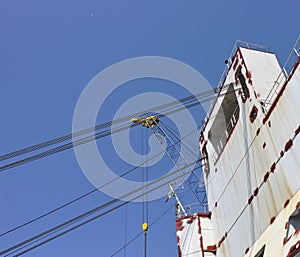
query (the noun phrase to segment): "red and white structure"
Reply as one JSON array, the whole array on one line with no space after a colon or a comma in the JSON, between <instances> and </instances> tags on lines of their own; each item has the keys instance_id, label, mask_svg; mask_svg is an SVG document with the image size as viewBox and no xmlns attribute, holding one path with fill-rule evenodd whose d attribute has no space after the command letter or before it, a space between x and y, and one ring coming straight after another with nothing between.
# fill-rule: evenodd
<instances>
[{"instance_id":1,"label":"red and white structure","mask_svg":"<svg viewBox=\"0 0 300 257\"><path fill-rule=\"evenodd\" d=\"M256 257L274 257L279 256L287 257L300 256L300 96L300 40L298 39L286 64L281 68L275 55L262 47L241 43L235 46L226 68L219 87L218 98L213 104L200 137L200 145L201 152L204 158L204 173L210 214L198 214L187 217L180 218L176 221L179 256Z\"/></svg>"}]
</instances>

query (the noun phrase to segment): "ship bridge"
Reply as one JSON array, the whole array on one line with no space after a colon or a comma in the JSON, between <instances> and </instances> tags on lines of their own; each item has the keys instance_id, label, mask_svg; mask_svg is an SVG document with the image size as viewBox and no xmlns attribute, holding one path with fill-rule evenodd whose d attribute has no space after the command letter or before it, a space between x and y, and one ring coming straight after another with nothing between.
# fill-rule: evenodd
<instances>
[{"instance_id":1,"label":"ship bridge","mask_svg":"<svg viewBox=\"0 0 300 257\"><path fill-rule=\"evenodd\" d=\"M200 136L200 146L204 167L209 208L211 214L210 219L215 242L215 256L221 257L230 256L260 257L265 256L299 256L300 248L300 163L298 158L300 151L299 141L300 123L300 102L298 98L300 82L300 40L298 39L291 52L284 66L280 66L275 54L270 52L268 48L238 41L226 63L226 66L217 89L218 97L211 105L210 113L205 120L205 124Z\"/></svg>"}]
</instances>

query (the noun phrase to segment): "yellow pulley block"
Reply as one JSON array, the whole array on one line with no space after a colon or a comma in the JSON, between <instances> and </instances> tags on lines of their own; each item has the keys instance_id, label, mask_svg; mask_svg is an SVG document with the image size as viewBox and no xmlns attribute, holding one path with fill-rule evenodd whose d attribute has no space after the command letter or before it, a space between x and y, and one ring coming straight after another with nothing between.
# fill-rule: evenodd
<instances>
[{"instance_id":1,"label":"yellow pulley block","mask_svg":"<svg viewBox=\"0 0 300 257\"><path fill-rule=\"evenodd\" d=\"M142 224L142 227L143 231L147 231L148 229L148 224L146 222Z\"/></svg>"},{"instance_id":2,"label":"yellow pulley block","mask_svg":"<svg viewBox=\"0 0 300 257\"><path fill-rule=\"evenodd\" d=\"M133 118L132 117L131 122L138 124L140 124L145 127L153 129L151 128L154 128L159 122L159 118L156 116L149 116L145 118Z\"/></svg>"}]
</instances>

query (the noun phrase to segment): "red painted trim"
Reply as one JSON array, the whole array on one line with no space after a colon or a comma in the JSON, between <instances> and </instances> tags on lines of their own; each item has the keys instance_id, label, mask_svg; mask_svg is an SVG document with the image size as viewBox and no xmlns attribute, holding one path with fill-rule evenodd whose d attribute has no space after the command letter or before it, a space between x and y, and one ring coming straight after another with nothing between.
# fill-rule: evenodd
<instances>
[{"instance_id":1,"label":"red painted trim","mask_svg":"<svg viewBox=\"0 0 300 257\"><path fill-rule=\"evenodd\" d=\"M297 129L295 131L295 135L298 135L300 132L300 124Z\"/></svg>"},{"instance_id":2,"label":"red painted trim","mask_svg":"<svg viewBox=\"0 0 300 257\"><path fill-rule=\"evenodd\" d=\"M182 220L189 219L192 217L195 219L197 215L198 216L204 218L209 218L210 220L211 216L211 212L205 212L207 213L201 212L198 213L194 215L189 215L178 218L176 218L176 225L178 221L179 222L182 222Z\"/></svg>"},{"instance_id":3,"label":"red painted trim","mask_svg":"<svg viewBox=\"0 0 300 257\"><path fill-rule=\"evenodd\" d=\"M300 206L300 201L299 201L296 206L296 211Z\"/></svg>"},{"instance_id":4,"label":"red painted trim","mask_svg":"<svg viewBox=\"0 0 300 257\"><path fill-rule=\"evenodd\" d=\"M200 144L202 144L204 140L204 132L202 129L200 132L200 136L199 140Z\"/></svg>"},{"instance_id":5,"label":"red painted trim","mask_svg":"<svg viewBox=\"0 0 300 257\"><path fill-rule=\"evenodd\" d=\"M256 136L258 136L260 132L260 128L259 128L256 133Z\"/></svg>"},{"instance_id":6,"label":"red painted trim","mask_svg":"<svg viewBox=\"0 0 300 257\"><path fill-rule=\"evenodd\" d=\"M254 198L254 196L252 194L248 200L248 204L249 206Z\"/></svg>"},{"instance_id":7,"label":"red painted trim","mask_svg":"<svg viewBox=\"0 0 300 257\"><path fill-rule=\"evenodd\" d=\"M264 175L264 183L266 183L269 177L270 173L269 172L265 172L267 173Z\"/></svg>"},{"instance_id":8,"label":"red painted trim","mask_svg":"<svg viewBox=\"0 0 300 257\"><path fill-rule=\"evenodd\" d=\"M218 249L224 241L225 240L225 236L223 236L218 243Z\"/></svg>"},{"instance_id":9,"label":"red painted trim","mask_svg":"<svg viewBox=\"0 0 300 257\"><path fill-rule=\"evenodd\" d=\"M255 91L254 90L254 95L257 100L257 95ZM252 84L251 83L251 85L252 85Z\"/></svg>"},{"instance_id":10,"label":"red painted trim","mask_svg":"<svg viewBox=\"0 0 300 257\"><path fill-rule=\"evenodd\" d=\"M296 255L296 254L300 252L300 239L297 243L292 246L291 247L287 256L285 257L292 257Z\"/></svg>"},{"instance_id":11,"label":"red painted trim","mask_svg":"<svg viewBox=\"0 0 300 257\"><path fill-rule=\"evenodd\" d=\"M207 250L204 251L212 252L216 252L217 248L217 246L215 245L209 245L208 247L207 245Z\"/></svg>"},{"instance_id":12,"label":"red painted trim","mask_svg":"<svg viewBox=\"0 0 300 257\"><path fill-rule=\"evenodd\" d=\"M200 236L200 248L202 253L202 257L205 257L204 252L203 237L202 238L201 227L200 216L198 216L198 232Z\"/></svg>"},{"instance_id":13,"label":"red painted trim","mask_svg":"<svg viewBox=\"0 0 300 257\"><path fill-rule=\"evenodd\" d=\"M207 141L206 139L202 147L201 146L201 150L200 153L202 158L208 158L207 145Z\"/></svg>"},{"instance_id":14,"label":"red painted trim","mask_svg":"<svg viewBox=\"0 0 300 257\"><path fill-rule=\"evenodd\" d=\"M248 85L249 83L252 87L252 75L248 68L247 67L245 61L241 52L240 48L239 46L238 50L240 54L242 60L241 64L245 67L246 72L246 76L248 80ZM250 98L250 95L249 96Z\"/></svg>"},{"instance_id":15,"label":"red painted trim","mask_svg":"<svg viewBox=\"0 0 300 257\"><path fill-rule=\"evenodd\" d=\"M204 213L200 212L198 213L197 214L198 218L199 217L211 219L211 217L212 213L210 212Z\"/></svg>"},{"instance_id":16,"label":"red painted trim","mask_svg":"<svg viewBox=\"0 0 300 257\"><path fill-rule=\"evenodd\" d=\"M291 139L289 139L286 144L284 149L286 152L291 148L293 144L293 140Z\"/></svg>"},{"instance_id":17,"label":"red painted trim","mask_svg":"<svg viewBox=\"0 0 300 257\"><path fill-rule=\"evenodd\" d=\"M248 247L245 251L245 255L249 252L250 248Z\"/></svg>"},{"instance_id":18,"label":"red painted trim","mask_svg":"<svg viewBox=\"0 0 300 257\"><path fill-rule=\"evenodd\" d=\"M283 157L284 155L284 151L281 151L280 153L280 157Z\"/></svg>"},{"instance_id":19,"label":"red painted trim","mask_svg":"<svg viewBox=\"0 0 300 257\"><path fill-rule=\"evenodd\" d=\"M202 135L201 134L199 141L200 144L202 144L204 140L204 136Z\"/></svg>"},{"instance_id":20,"label":"red painted trim","mask_svg":"<svg viewBox=\"0 0 300 257\"><path fill-rule=\"evenodd\" d=\"M259 188L257 187L254 191L254 196L258 196L257 195L259 191Z\"/></svg>"},{"instance_id":21,"label":"red painted trim","mask_svg":"<svg viewBox=\"0 0 300 257\"><path fill-rule=\"evenodd\" d=\"M248 82L252 87L252 78L251 80L252 76L251 72L247 69L246 70L246 76L248 80ZM256 92L254 91L255 98L257 98Z\"/></svg>"},{"instance_id":22,"label":"red painted trim","mask_svg":"<svg viewBox=\"0 0 300 257\"><path fill-rule=\"evenodd\" d=\"M287 238L284 238L283 241L283 245L284 245L289 241L291 237Z\"/></svg>"},{"instance_id":23,"label":"red painted trim","mask_svg":"<svg viewBox=\"0 0 300 257\"><path fill-rule=\"evenodd\" d=\"M254 105L252 108L252 109L249 115L250 122L253 123L257 117L258 115L258 108Z\"/></svg>"},{"instance_id":24,"label":"red painted trim","mask_svg":"<svg viewBox=\"0 0 300 257\"><path fill-rule=\"evenodd\" d=\"M246 76L249 80L250 79L252 78L252 74L251 73L247 68L246 72Z\"/></svg>"},{"instance_id":25,"label":"red painted trim","mask_svg":"<svg viewBox=\"0 0 300 257\"><path fill-rule=\"evenodd\" d=\"M182 231L184 228L184 226L178 226L180 227L176 227L176 231Z\"/></svg>"},{"instance_id":26,"label":"red painted trim","mask_svg":"<svg viewBox=\"0 0 300 257\"><path fill-rule=\"evenodd\" d=\"M247 73L247 69L243 62L242 63L242 64L240 64L235 72L234 77L235 75L235 82L237 85L239 80L237 76L238 70L241 74L241 71L243 67L244 64L244 66L246 70ZM249 95L248 93L248 97L247 96L245 98L244 95L242 93L240 94L241 96L242 102L245 103L247 99L248 98L250 98L250 92L248 86L246 85ZM245 76L242 73L243 77ZM246 83L246 78L245 81ZM242 91L238 91L240 92Z\"/></svg>"},{"instance_id":27,"label":"red painted trim","mask_svg":"<svg viewBox=\"0 0 300 257\"><path fill-rule=\"evenodd\" d=\"M289 222L286 222L285 225L285 231L288 227Z\"/></svg>"},{"instance_id":28,"label":"red painted trim","mask_svg":"<svg viewBox=\"0 0 300 257\"><path fill-rule=\"evenodd\" d=\"M177 231L182 231L184 229L183 222L182 220L178 219L176 219L176 231L179 232Z\"/></svg>"},{"instance_id":29,"label":"red painted trim","mask_svg":"<svg viewBox=\"0 0 300 257\"><path fill-rule=\"evenodd\" d=\"M275 216L270 219L270 224L273 224L276 218Z\"/></svg>"},{"instance_id":30,"label":"red painted trim","mask_svg":"<svg viewBox=\"0 0 300 257\"><path fill-rule=\"evenodd\" d=\"M195 219L196 219L196 216L190 216L187 222L187 224L192 224Z\"/></svg>"},{"instance_id":31,"label":"red painted trim","mask_svg":"<svg viewBox=\"0 0 300 257\"><path fill-rule=\"evenodd\" d=\"M180 245L177 246L178 250L178 257L181 257L182 255L180 247Z\"/></svg>"},{"instance_id":32,"label":"red painted trim","mask_svg":"<svg viewBox=\"0 0 300 257\"><path fill-rule=\"evenodd\" d=\"M284 208L286 208L288 205L290 201L289 198L284 204Z\"/></svg>"},{"instance_id":33,"label":"red painted trim","mask_svg":"<svg viewBox=\"0 0 300 257\"><path fill-rule=\"evenodd\" d=\"M276 163L274 162L271 167L270 170L271 173L275 173L274 172L276 168Z\"/></svg>"}]
</instances>

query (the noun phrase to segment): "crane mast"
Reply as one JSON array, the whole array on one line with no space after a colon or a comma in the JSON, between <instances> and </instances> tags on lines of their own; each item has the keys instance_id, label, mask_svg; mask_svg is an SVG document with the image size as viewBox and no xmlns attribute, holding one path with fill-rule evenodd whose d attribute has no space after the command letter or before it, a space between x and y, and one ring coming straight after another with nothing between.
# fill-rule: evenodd
<instances>
[{"instance_id":1,"label":"crane mast","mask_svg":"<svg viewBox=\"0 0 300 257\"><path fill-rule=\"evenodd\" d=\"M152 115L144 118L132 118L131 121L135 123L143 126L150 129L172 163L180 173L185 181L187 185L191 190L203 208L202 211L207 212L207 204L205 188L204 181L202 173L196 175L195 171L191 170L187 177L183 172L185 167L189 166L182 154L183 148L182 139L166 126L163 124L157 116ZM182 206L182 209L183 214L186 214Z\"/></svg>"}]
</instances>

